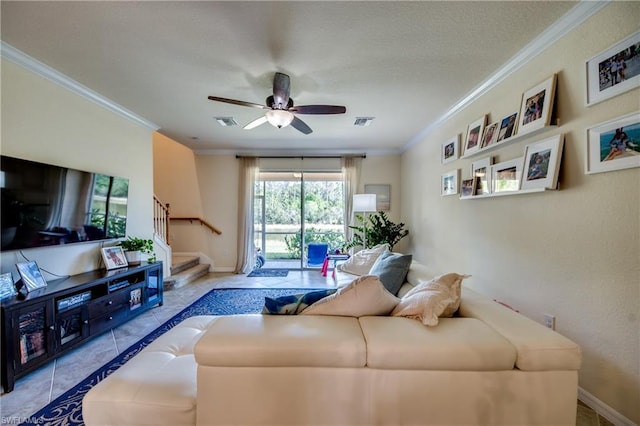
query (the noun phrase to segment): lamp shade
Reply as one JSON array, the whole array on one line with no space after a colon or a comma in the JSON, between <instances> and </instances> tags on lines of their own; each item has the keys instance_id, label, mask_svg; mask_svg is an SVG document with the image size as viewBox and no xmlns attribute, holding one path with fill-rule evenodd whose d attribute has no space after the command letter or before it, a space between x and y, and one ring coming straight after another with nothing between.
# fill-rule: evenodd
<instances>
[{"instance_id":1,"label":"lamp shade","mask_svg":"<svg viewBox=\"0 0 640 426\"><path fill-rule=\"evenodd\" d=\"M291 112L283 110L270 110L265 113L268 122L272 125L278 128L286 127L288 125L293 121L294 116Z\"/></svg>"},{"instance_id":2,"label":"lamp shade","mask_svg":"<svg viewBox=\"0 0 640 426\"><path fill-rule=\"evenodd\" d=\"M353 212L376 212L376 194L354 194L353 199Z\"/></svg>"}]
</instances>

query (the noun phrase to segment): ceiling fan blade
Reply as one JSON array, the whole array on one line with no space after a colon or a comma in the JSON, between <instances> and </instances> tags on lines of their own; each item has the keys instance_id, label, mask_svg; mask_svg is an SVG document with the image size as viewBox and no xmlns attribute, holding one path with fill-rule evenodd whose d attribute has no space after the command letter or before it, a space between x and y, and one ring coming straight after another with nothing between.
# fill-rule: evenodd
<instances>
[{"instance_id":1,"label":"ceiling fan blade","mask_svg":"<svg viewBox=\"0 0 640 426\"><path fill-rule=\"evenodd\" d=\"M302 106L295 106L289 109L290 111L301 114L342 114L346 112L346 108L343 106L321 105L306 105Z\"/></svg>"},{"instance_id":2,"label":"ceiling fan blade","mask_svg":"<svg viewBox=\"0 0 640 426\"><path fill-rule=\"evenodd\" d=\"M312 133L312 130L308 125L298 118L294 116L292 123L291 121L291 126L303 133L308 134Z\"/></svg>"},{"instance_id":3,"label":"ceiling fan blade","mask_svg":"<svg viewBox=\"0 0 640 426\"><path fill-rule=\"evenodd\" d=\"M243 127L243 129L248 130L252 129L258 126L267 122L267 118L266 116L262 116L252 121Z\"/></svg>"},{"instance_id":4,"label":"ceiling fan blade","mask_svg":"<svg viewBox=\"0 0 640 426\"><path fill-rule=\"evenodd\" d=\"M288 75L282 73L276 72L274 76L273 85L273 103L274 108L278 109L282 109L286 108L289 102L290 90L290 79Z\"/></svg>"},{"instance_id":5,"label":"ceiling fan blade","mask_svg":"<svg viewBox=\"0 0 640 426\"><path fill-rule=\"evenodd\" d=\"M219 97L212 96L208 96L208 99L214 101L227 103L242 106L252 107L256 108L265 109L271 109L266 106L249 102L231 99Z\"/></svg>"}]
</instances>

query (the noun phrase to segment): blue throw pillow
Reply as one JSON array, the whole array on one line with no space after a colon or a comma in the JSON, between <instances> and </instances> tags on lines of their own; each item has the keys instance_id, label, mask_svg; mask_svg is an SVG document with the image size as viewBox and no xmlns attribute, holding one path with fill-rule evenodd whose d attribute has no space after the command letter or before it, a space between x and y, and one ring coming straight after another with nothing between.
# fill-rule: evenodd
<instances>
[{"instance_id":1,"label":"blue throw pillow","mask_svg":"<svg viewBox=\"0 0 640 426\"><path fill-rule=\"evenodd\" d=\"M265 297L265 304L262 311L263 314L295 315L299 313L305 308L319 300L336 292L338 289L327 289L298 294L291 295L274 298Z\"/></svg>"},{"instance_id":2,"label":"blue throw pillow","mask_svg":"<svg viewBox=\"0 0 640 426\"><path fill-rule=\"evenodd\" d=\"M384 286L391 294L396 295L404 282L410 267L412 260L412 255L403 255L386 251L381 254L372 266L368 274L377 276Z\"/></svg>"}]
</instances>

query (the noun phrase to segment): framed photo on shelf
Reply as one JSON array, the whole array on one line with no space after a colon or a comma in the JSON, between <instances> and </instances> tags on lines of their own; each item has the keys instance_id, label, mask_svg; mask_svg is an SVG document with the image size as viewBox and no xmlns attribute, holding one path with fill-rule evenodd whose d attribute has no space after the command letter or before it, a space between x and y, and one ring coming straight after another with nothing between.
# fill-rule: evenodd
<instances>
[{"instance_id":1,"label":"framed photo on shelf","mask_svg":"<svg viewBox=\"0 0 640 426\"><path fill-rule=\"evenodd\" d=\"M450 195L454 195L459 193L459 180L460 168L452 171L442 174L441 179L441 195L444 196Z\"/></svg>"},{"instance_id":2,"label":"framed photo on shelf","mask_svg":"<svg viewBox=\"0 0 640 426\"><path fill-rule=\"evenodd\" d=\"M586 62L586 105L590 106L628 91L632 89L640 87L640 66L630 66L630 61L637 61L637 46L640 42L640 30L593 57ZM636 55L632 56L633 51Z\"/></svg>"},{"instance_id":3,"label":"framed photo on shelf","mask_svg":"<svg viewBox=\"0 0 640 426\"><path fill-rule=\"evenodd\" d=\"M523 157L498 163L491 166L492 182L492 193L511 192L520 190L523 162Z\"/></svg>"},{"instance_id":4,"label":"framed photo on shelf","mask_svg":"<svg viewBox=\"0 0 640 426\"><path fill-rule=\"evenodd\" d=\"M502 119L500 123L500 127L498 133L497 141L498 143L511 137L516 134L517 124L517 117L518 113L516 112Z\"/></svg>"},{"instance_id":5,"label":"framed photo on shelf","mask_svg":"<svg viewBox=\"0 0 640 426\"><path fill-rule=\"evenodd\" d=\"M524 171L522 181L521 189L545 188L552 189L556 189L563 147L564 136L560 134L526 146L525 150Z\"/></svg>"},{"instance_id":6,"label":"framed photo on shelf","mask_svg":"<svg viewBox=\"0 0 640 426\"><path fill-rule=\"evenodd\" d=\"M464 155L472 154L480 149L481 138L483 134L484 129L486 122L486 114L479 119L475 121L468 126L468 129L465 142Z\"/></svg>"},{"instance_id":7,"label":"framed photo on shelf","mask_svg":"<svg viewBox=\"0 0 640 426\"><path fill-rule=\"evenodd\" d=\"M630 114L616 118L587 129L587 143L585 169L585 173L590 174L631 168L640 167L640 110Z\"/></svg>"},{"instance_id":8,"label":"framed photo on shelf","mask_svg":"<svg viewBox=\"0 0 640 426\"><path fill-rule=\"evenodd\" d=\"M485 148L493 144L497 141L498 134L500 122L495 122L486 126L482 139L481 148Z\"/></svg>"},{"instance_id":9,"label":"framed photo on shelf","mask_svg":"<svg viewBox=\"0 0 640 426\"><path fill-rule=\"evenodd\" d=\"M113 246L111 247L105 247L101 249L102 257L104 261L105 267L108 270L129 266L123 250L121 246Z\"/></svg>"},{"instance_id":10,"label":"framed photo on shelf","mask_svg":"<svg viewBox=\"0 0 640 426\"><path fill-rule=\"evenodd\" d=\"M458 134L442 144L441 149L441 163L445 164L458 159L459 155L460 135Z\"/></svg>"},{"instance_id":11,"label":"framed photo on shelf","mask_svg":"<svg viewBox=\"0 0 640 426\"><path fill-rule=\"evenodd\" d=\"M556 84L557 78L557 74L553 74L550 78L527 91L523 94L518 125L518 134L525 134L544 127L550 124L553 108Z\"/></svg>"},{"instance_id":12,"label":"framed photo on shelf","mask_svg":"<svg viewBox=\"0 0 640 426\"><path fill-rule=\"evenodd\" d=\"M476 191L476 186L478 178L476 177L470 177L472 178L463 179L461 182L461 198L471 197L475 195Z\"/></svg>"},{"instance_id":13,"label":"framed photo on shelf","mask_svg":"<svg viewBox=\"0 0 640 426\"><path fill-rule=\"evenodd\" d=\"M492 178L491 173L492 157L488 157L471 163L471 176L475 177L477 178L475 195L481 195L490 194L492 186L491 185Z\"/></svg>"},{"instance_id":14,"label":"framed photo on shelf","mask_svg":"<svg viewBox=\"0 0 640 426\"><path fill-rule=\"evenodd\" d=\"M15 296L17 294L15 286L13 281L13 277L11 273L4 273L0 275L0 300L11 297Z\"/></svg>"},{"instance_id":15,"label":"framed photo on shelf","mask_svg":"<svg viewBox=\"0 0 640 426\"><path fill-rule=\"evenodd\" d=\"M26 262L18 263L17 262L16 267L22 280L22 286L20 290L24 289L26 293L48 286L37 264L33 261Z\"/></svg>"},{"instance_id":16,"label":"framed photo on shelf","mask_svg":"<svg viewBox=\"0 0 640 426\"><path fill-rule=\"evenodd\" d=\"M390 211L390 184L364 184L364 190L366 194L376 194L376 211Z\"/></svg>"}]
</instances>

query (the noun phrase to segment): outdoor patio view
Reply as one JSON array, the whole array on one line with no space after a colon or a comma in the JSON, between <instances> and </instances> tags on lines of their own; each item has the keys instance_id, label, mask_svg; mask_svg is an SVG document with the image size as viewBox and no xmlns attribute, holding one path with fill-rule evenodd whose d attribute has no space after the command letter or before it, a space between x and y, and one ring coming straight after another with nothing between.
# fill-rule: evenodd
<instances>
[{"instance_id":1,"label":"outdoor patio view","mask_svg":"<svg viewBox=\"0 0 640 426\"><path fill-rule=\"evenodd\" d=\"M314 246L313 243L326 243L328 251L340 250L345 243L343 221L343 190L342 173L336 172L327 173L307 172L302 173L280 172L278 173L261 173L256 183L254 196L255 210L254 222L255 236L255 246L265 258L264 268L306 269L320 267L316 259L309 259L309 244L315 249L324 250L324 246Z\"/></svg>"}]
</instances>

